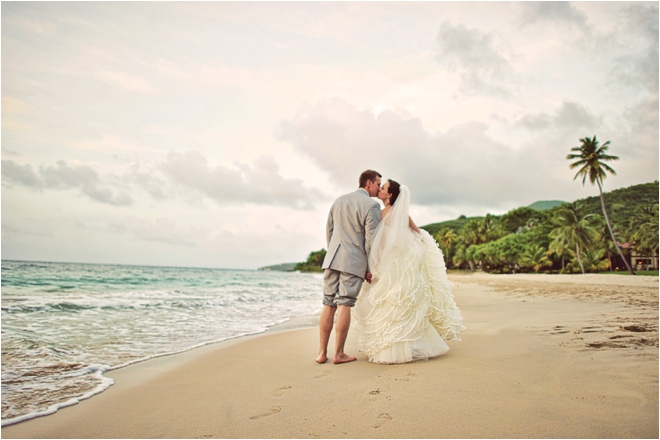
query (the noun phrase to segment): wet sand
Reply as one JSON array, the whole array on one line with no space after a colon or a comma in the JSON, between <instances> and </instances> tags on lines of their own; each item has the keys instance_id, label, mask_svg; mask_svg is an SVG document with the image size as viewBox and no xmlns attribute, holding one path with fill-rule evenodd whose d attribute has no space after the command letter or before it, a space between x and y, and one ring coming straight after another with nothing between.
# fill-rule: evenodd
<instances>
[{"instance_id":1,"label":"wet sand","mask_svg":"<svg viewBox=\"0 0 660 440\"><path fill-rule=\"evenodd\" d=\"M340 365L314 363L318 340L318 328L295 328L210 346L178 355L156 359L109 373L117 383L104 393L55 414L2 428L4 438L479 438L658 438L658 277L637 277L613 275L520 275L450 274L457 303L463 312L467 329L461 342L449 342L452 351L431 361L389 366L371 364L357 351L355 333L349 333L347 352L358 356L358 362Z\"/></svg>"}]
</instances>

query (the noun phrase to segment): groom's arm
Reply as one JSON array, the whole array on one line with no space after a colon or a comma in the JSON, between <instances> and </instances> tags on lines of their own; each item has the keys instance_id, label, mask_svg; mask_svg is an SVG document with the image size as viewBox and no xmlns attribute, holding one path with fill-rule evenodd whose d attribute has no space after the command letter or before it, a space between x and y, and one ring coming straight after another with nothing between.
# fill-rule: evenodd
<instances>
[{"instance_id":1,"label":"groom's arm","mask_svg":"<svg viewBox=\"0 0 660 440\"><path fill-rule=\"evenodd\" d=\"M329 246L333 231L334 227L333 214L333 209L331 209L329 213L327 222L326 227L326 232L327 246Z\"/></svg>"},{"instance_id":2,"label":"groom's arm","mask_svg":"<svg viewBox=\"0 0 660 440\"><path fill-rule=\"evenodd\" d=\"M367 256L369 256L371 249L372 241L376 230L380 221L380 205L374 204L369 210L366 217L365 222L365 251Z\"/></svg>"}]
</instances>

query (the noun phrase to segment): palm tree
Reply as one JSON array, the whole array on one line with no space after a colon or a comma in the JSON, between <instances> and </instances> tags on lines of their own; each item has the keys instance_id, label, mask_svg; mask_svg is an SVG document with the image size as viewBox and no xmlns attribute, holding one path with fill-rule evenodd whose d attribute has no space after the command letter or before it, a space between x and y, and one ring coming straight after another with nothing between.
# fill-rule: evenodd
<instances>
[{"instance_id":1,"label":"palm tree","mask_svg":"<svg viewBox=\"0 0 660 440\"><path fill-rule=\"evenodd\" d=\"M479 220L471 219L464 224L460 231L460 236L466 248L483 242L482 237L482 230Z\"/></svg>"},{"instance_id":2,"label":"palm tree","mask_svg":"<svg viewBox=\"0 0 660 440\"><path fill-rule=\"evenodd\" d=\"M605 249L591 250L585 249L582 256L583 258L583 263L584 267L587 272L599 272L607 270L609 268L610 264L609 260L606 257Z\"/></svg>"},{"instance_id":3,"label":"palm tree","mask_svg":"<svg viewBox=\"0 0 660 440\"><path fill-rule=\"evenodd\" d=\"M560 245L570 246L575 248L575 253L581 270L584 275L585 272L581 257L581 250L592 247L595 242L599 237L597 231L590 225L588 220L593 214L582 216L579 212L583 205L570 204L572 205L565 205L560 209L556 213L553 221L558 227L551 231L549 235L555 245L551 244L555 250Z\"/></svg>"},{"instance_id":4,"label":"palm tree","mask_svg":"<svg viewBox=\"0 0 660 440\"><path fill-rule=\"evenodd\" d=\"M485 241L482 236L481 231L482 233L480 222L475 219L470 219L461 229L459 238L462 243L465 247L465 258L470 267L471 272L475 270L474 260L467 258L467 250L470 246L479 244Z\"/></svg>"},{"instance_id":5,"label":"palm tree","mask_svg":"<svg viewBox=\"0 0 660 440\"><path fill-rule=\"evenodd\" d=\"M587 137L580 139L581 146L577 147L573 147L571 151L579 153L566 155L568 160L579 159L570 165L570 169L579 168L579 169L573 180L582 175L584 185L588 176L591 184L597 183L599 190L602 209L610 234L618 252L631 274L634 275L635 273L623 254L617 242L606 210L604 198L602 190L602 182L607 176L607 172L616 176L616 171L604 162L618 160L618 156L607 155L606 153L609 148L610 141L605 142L600 148L595 135L591 139Z\"/></svg>"},{"instance_id":6,"label":"palm tree","mask_svg":"<svg viewBox=\"0 0 660 440\"><path fill-rule=\"evenodd\" d=\"M488 213L481 221L479 225L479 235L482 242L486 242L498 239L502 236L501 229L499 226L498 218Z\"/></svg>"},{"instance_id":7,"label":"palm tree","mask_svg":"<svg viewBox=\"0 0 660 440\"><path fill-rule=\"evenodd\" d=\"M534 244L525 249L525 251L521 257L520 265L524 267L531 267L537 274L541 268L548 266L552 264L547 256L547 252L541 246Z\"/></svg>"},{"instance_id":8,"label":"palm tree","mask_svg":"<svg viewBox=\"0 0 660 440\"><path fill-rule=\"evenodd\" d=\"M552 255L554 254L561 258L562 272L565 270L565 257L570 254L570 245L565 241L565 237L561 235L557 235L551 243L550 241L548 253Z\"/></svg>"},{"instance_id":9,"label":"palm tree","mask_svg":"<svg viewBox=\"0 0 660 440\"><path fill-rule=\"evenodd\" d=\"M566 230L556 229L550 232L549 236L553 240L549 243L549 247L548 251L550 254L554 254L561 258L562 267L562 271L564 271L566 267L565 262L565 257L570 254L571 246L573 246L569 242L569 237ZM552 220L553 223L557 224L557 213Z\"/></svg>"},{"instance_id":10,"label":"palm tree","mask_svg":"<svg viewBox=\"0 0 660 440\"><path fill-rule=\"evenodd\" d=\"M450 256L451 251L454 245L457 240L457 235L452 229L448 228L443 228L434 237L437 242L442 250L444 255L447 260L451 261Z\"/></svg>"},{"instance_id":11,"label":"palm tree","mask_svg":"<svg viewBox=\"0 0 660 440\"><path fill-rule=\"evenodd\" d=\"M616 240L612 240L607 227L606 223L600 223L598 227L599 233L601 234L602 240L600 244L602 249L604 249L607 258L610 264L610 271L613 271L614 267L613 260L614 257L617 253L617 248L616 243L626 241L622 236L618 229L618 225L613 225L613 229Z\"/></svg>"},{"instance_id":12,"label":"palm tree","mask_svg":"<svg viewBox=\"0 0 660 440\"><path fill-rule=\"evenodd\" d=\"M460 268L468 263L466 252L466 247L460 240L457 246L455 253L452 259L452 263L453 263L455 267ZM470 262L471 267L473 263Z\"/></svg>"}]
</instances>

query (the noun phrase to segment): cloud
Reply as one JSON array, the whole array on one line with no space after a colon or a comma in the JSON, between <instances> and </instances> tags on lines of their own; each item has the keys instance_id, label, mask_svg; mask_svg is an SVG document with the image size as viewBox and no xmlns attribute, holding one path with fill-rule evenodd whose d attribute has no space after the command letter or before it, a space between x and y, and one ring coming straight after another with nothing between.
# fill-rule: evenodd
<instances>
[{"instance_id":1,"label":"cloud","mask_svg":"<svg viewBox=\"0 0 660 440\"><path fill-rule=\"evenodd\" d=\"M624 10L622 27L624 27L625 32L617 34L616 42L610 44L618 47L622 54L616 58L612 72L613 77L621 83L629 87L646 89L653 94L658 94L659 64L659 26L658 4L646 5L637 4L628 7Z\"/></svg>"},{"instance_id":2,"label":"cloud","mask_svg":"<svg viewBox=\"0 0 660 440\"><path fill-rule=\"evenodd\" d=\"M261 156L255 160L252 167L246 164L236 163L234 169L219 165L215 166L209 164L206 158L197 151L187 151L183 153L170 152L160 168L170 181L186 188L192 189L221 204L226 203L249 203L287 206L304 209L312 208L314 201L320 196L314 190L304 187L302 181L298 179L286 179L279 174L279 168L274 159L268 156Z\"/></svg>"},{"instance_id":3,"label":"cloud","mask_svg":"<svg viewBox=\"0 0 660 440\"><path fill-rule=\"evenodd\" d=\"M134 202L129 195L125 193L121 193L114 197L112 190L102 185L97 173L91 167L84 165L73 167L69 167L63 160L57 161L57 167L40 168L40 174L45 188L52 189L64 189L79 188L83 194L99 202L119 206L126 205L130 205Z\"/></svg>"},{"instance_id":4,"label":"cloud","mask_svg":"<svg viewBox=\"0 0 660 440\"><path fill-rule=\"evenodd\" d=\"M149 163L135 162L129 164L126 172L117 179L125 186L137 187L147 192L150 196L156 200L164 200L174 198L175 194L167 180L159 170L159 165L155 165Z\"/></svg>"},{"instance_id":5,"label":"cloud","mask_svg":"<svg viewBox=\"0 0 660 440\"><path fill-rule=\"evenodd\" d=\"M263 156L256 159L252 166L236 162L233 168L211 165L203 155L195 151L180 153L171 151L164 162L136 162L129 165L117 175L106 176L107 185L103 183L97 172L88 165L70 166L60 159L55 166L41 167L36 172L30 164L21 165L11 160L2 160L2 180L4 187L19 186L37 191L78 189L84 195L98 202L119 206L132 205L134 200L126 193L141 189L157 201L176 198L182 194L206 197L222 205L231 204L237 205L250 204L291 207L305 210L313 208L316 201L327 197L313 188L306 187L300 179L287 179L280 175L278 166L273 157Z\"/></svg>"},{"instance_id":6,"label":"cloud","mask_svg":"<svg viewBox=\"0 0 660 440\"><path fill-rule=\"evenodd\" d=\"M441 26L437 39L436 52L436 60L447 67L451 71L457 71L461 79L461 91L467 94L484 94L499 97L509 97L514 91L513 83L517 75L509 59L513 56L504 56L504 50L499 48L493 35L484 33L475 28L468 28L461 24L455 26L446 20Z\"/></svg>"},{"instance_id":7,"label":"cloud","mask_svg":"<svg viewBox=\"0 0 660 440\"><path fill-rule=\"evenodd\" d=\"M527 114L520 118L514 125L515 126L524 128L531 132L539 132L547 130L573 131L583 129L592 132L601 127L602 123L602 118L591 113L587 108L576 102L564 101L554 114L542 113Z\"/></svg>"},{"instance_id":8,"label":"cloud","mask_svg":"<svg viewBox=\"0 0 660 440\"><path fill-rule=\"evenodd\" d=\"M624 147L628 156L633 157L643 162L643 167L647 168L651 171L648 175L653 176L657 176L658 171L659 137L659 119L660 121L658 95L655 94L625 108L623 113L624 129L618 130L612 137L612 144Z\"/></svg>"},{"instance_id":9,"label":"cloud","mask_svg":"<svg viewBox=\"0 0 660 440\"><path fill-rule=\"evenodd\" d=\"M625 109L624 116L630 124L631 133L650 133L651 138L657 149L658 139L659 121L660 117L659 110L659 103L658 94L644 99L637 103Z\"/></svg>"},{"instance_id":10,"label":"cloud","mask_svg":"<svg viewBox=\"0 0 660 440\"><path fill-rule=\"evenodd\" d=\"M84 165L73 167L68 166L63 160L58 161L56 167L40 168L38 172L33 171L31 165L27 164L22 166L11 160L2 160L2 182L8 186L15 185L22 186L34 190L52 189L57 190L79 189L82 194L98 202L118 206L132 205L133 201L129 195L123 192L115 195L112 190L103 184L97 174L91 167Z\"/></svg>"},{"instance_id":11,"label":"cloud","mask_svg":"<svg viewBox=\"0 0 660 440\"><path fill-rule=\"evenodd\" d=\"M276 138L288 143L326 172L343 188L357 187L357 180L361 171L370 167L411 188L414 203L422 205L446 205L457 204L462 206L484 204L490 207L521 199L523 186L525 201L534 191L534 186L546 185L536 178L546 164L537 162L536 156L516 151L487 135L488 125L480 122L470 122L458 125L444 132L432 133L425 130L420 119L387 111L375 115L371 110L360 110L348 103L336 99L305 110L294 119L284 121L278 126Z\"/></svg>"},{"instance_id":12,"label":"cloud","mask_svg":"<svg viewBox=\"0 0 660 440\"><path fill-rule=\"evenodd\" d=\"M585 30L588 28L586 15L575 8L570 2L540 1L542 2L524 2L518 3L522 9L521 18L523 26L533 25L538 23L549 22L560 24L565 24L571 26L576 26Z\"/></svg>"},{"instance_id":13,"label":"cloud","mask_svg":"<svg viewBox=\"0 0 660 440\"><path fill-rule=\"evenodd\" d=\"M24 165L22 166L11 160L2 160L2 179L3 183L14 184L34 189L41 189L41 183L38 177L30 165Z\"/></svg>"}]
</instances>

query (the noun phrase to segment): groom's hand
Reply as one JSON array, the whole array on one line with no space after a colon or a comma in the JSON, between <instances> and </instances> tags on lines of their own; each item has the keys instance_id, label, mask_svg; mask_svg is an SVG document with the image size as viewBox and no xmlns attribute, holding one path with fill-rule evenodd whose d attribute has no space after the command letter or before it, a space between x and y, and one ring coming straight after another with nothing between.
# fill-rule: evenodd
<instances>
[{"instance_id":1,"label":"groom's hand","mask_svg":"<svg viewBox=\"0 0 660 440\"><path fill-rule=\"evenodd\" d=\"M369 283L371 283L372 279L372 274L369 272L368 271L365 275L365 280Z\"/></svg>"}]
</instances>

